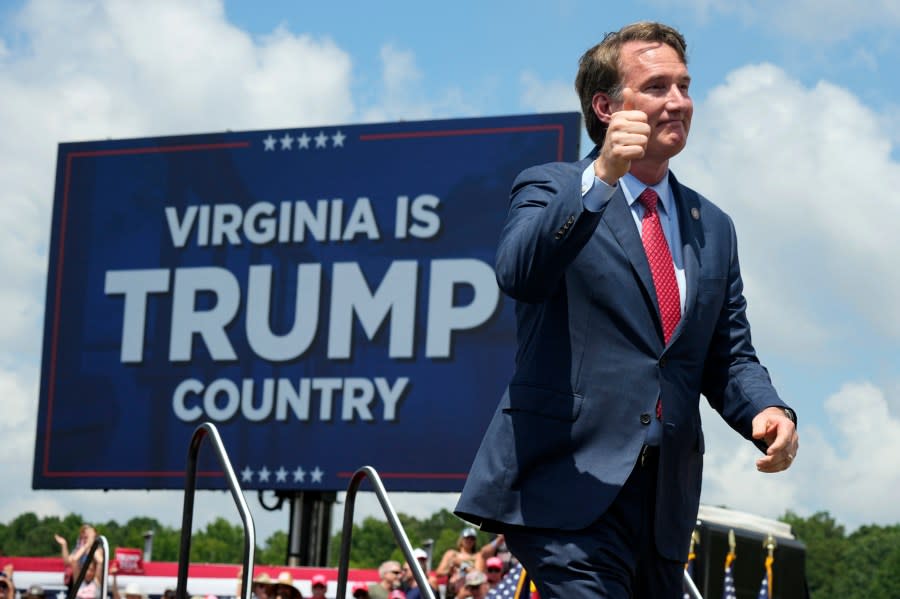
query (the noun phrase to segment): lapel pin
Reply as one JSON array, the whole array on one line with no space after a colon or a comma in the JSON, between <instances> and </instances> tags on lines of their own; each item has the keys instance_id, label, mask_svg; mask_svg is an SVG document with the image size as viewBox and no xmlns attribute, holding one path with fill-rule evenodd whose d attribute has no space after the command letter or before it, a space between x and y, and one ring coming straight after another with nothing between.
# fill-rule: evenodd
<instances>
[{"instance_id":1,"label":"lapel pin","mask_svg":"<svg viewBox=\"0 0 900 599\"><path fill-rule=\"evenodd\" d=\"M699 209L695 207L694 207L692 208L691 209L691 216L692 216L694 220L699 220L700 216Z\"/></svg>"}]
</instances>

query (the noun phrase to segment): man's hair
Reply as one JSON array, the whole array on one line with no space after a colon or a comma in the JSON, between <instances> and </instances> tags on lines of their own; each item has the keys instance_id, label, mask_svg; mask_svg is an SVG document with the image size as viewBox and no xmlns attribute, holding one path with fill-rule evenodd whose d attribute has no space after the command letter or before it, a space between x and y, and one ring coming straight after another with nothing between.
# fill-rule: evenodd
<instances>
[{"instance_id":1,"label":"man's hair","mask_svg":"<svg viewBox=\"0 0 900 599\"><path fill-rule=\"evenodd\" d=\"M639 22L623 27L619 31L607 33L602 41L585 52L580 59L575 84L589 136L598 146L603 143L607 126L594 113L592 105L593 97L600 92L605 93L612 98L618 98L622 93L621 84L622 74L619 67L620 51L624 43L632 41L657 42L673 47L683 63L687 64L686 50L687 46L682 34L670 26L654 22Z\"/></svg>"}]
</instances>

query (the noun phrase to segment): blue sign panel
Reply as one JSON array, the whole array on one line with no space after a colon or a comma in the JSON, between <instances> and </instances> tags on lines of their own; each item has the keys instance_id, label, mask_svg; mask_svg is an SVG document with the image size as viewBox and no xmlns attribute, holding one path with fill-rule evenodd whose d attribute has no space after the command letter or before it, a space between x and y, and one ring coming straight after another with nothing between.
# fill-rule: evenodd
<instances>
[{"instance_id":1,"label":"blue sign panel","mask_svg":"<svg viewBox=\"0 0 900 599\"><path fill-rule=\"evenodd\" d=\"M378 469L390 490L458 491L512 368L515 332L512 306L498 291L492 268L495 246L506 212L509 188L517 172L535 163L576 159L580 131L577 113L327 127L60 144L47 293L42 377L33 483L35 488L182 488L189 437L200 422L216 423L244 488L342 491L353 471L366 463ZM202 451L198 483L205 488L225 487L216 461Z\"/></svg>"}]
</instances>

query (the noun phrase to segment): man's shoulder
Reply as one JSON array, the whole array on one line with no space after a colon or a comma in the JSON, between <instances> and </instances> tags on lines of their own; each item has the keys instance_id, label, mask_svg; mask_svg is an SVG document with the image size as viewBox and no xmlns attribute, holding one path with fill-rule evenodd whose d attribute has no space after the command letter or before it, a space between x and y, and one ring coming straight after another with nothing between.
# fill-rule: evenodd
<instances>
[{"instance_id":1,"label":"man's shoulder","mask_svg":"<svg viewBox=\"0 0 900 599\"><path fill-rule=\"evenodd\" d=\"M670 172L670 183L674 192L686 205L690 209L695 207L704 218L731 220L727 213L715 203L699 192L677 180L674 174Z\"/></svg>"},{"instance_id":2,"label":"man's shoulder","mask_svg":"<svg viewBox=\"0 0 900 599\"><path fill-rule=\"evenodd\" d=\"M522 171L517 178L518 181L532 181L546 179L556 179L569 176L576 176L580 177L584 170L591 162L592 158L586 158L575 162L560 162L562 161L544 163L528 167Z\"/></svg>"}]
</instances>

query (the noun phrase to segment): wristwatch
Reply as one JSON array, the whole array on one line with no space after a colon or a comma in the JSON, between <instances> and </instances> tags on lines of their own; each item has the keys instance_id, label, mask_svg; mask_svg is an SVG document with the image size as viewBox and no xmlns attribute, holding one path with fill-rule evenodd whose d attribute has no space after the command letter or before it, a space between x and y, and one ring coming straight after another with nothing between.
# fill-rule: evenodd
<instances>
[{"instance_id":1,"label":"wristwatch","mask_svg":"<svg viewBox=\"0 0 900 599\"><path fill-rule=\"evenodd\" d=\"M783 410L786 417L790 419L796 428L797 424L797 418L796 414L793 409L784 406Z\"/></svg>"}]
</instances>

